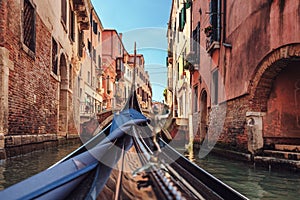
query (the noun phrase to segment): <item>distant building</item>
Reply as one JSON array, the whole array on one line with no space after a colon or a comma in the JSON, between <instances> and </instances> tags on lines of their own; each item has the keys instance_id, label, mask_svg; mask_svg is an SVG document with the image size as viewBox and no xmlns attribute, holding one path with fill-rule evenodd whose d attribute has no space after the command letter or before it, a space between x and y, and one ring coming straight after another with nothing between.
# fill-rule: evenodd
<instances>
[{"instance_id":1,"label":"distant building","mask_svg":"<svg viewBox=\"0 0 300 200\"><path fill-rule=\"evenodd\" d=\"M123 44L122 39L122 34L119 34L116 30L110 29L105 29L102 33L102 50L103 56L102 61L103 59L102 66L102 80L104 92L103 99L103 109L113 109L116 105L115 99L115 95L121 95L116 93L116 82L119 89L119 82L124 76L124 54L126 51Z\"/></svg>"},{"instance_id":2,"label":"distant building","mask_svg":"<svg viewBox=\"0 0 300 200\"><path fill-rule=\"evenodd\" d=\"M135 73L134 82L135 80L136 91L139 102L142 109L148 109L151 107L152 97L152 89L148 72L145 69L145 63L144 56L141 54L134 55L132 53L129 57L128 63L133 67L133 73ZM135 66L134 63L134 58L135 60Z\"/></svg>"}]
</instances>

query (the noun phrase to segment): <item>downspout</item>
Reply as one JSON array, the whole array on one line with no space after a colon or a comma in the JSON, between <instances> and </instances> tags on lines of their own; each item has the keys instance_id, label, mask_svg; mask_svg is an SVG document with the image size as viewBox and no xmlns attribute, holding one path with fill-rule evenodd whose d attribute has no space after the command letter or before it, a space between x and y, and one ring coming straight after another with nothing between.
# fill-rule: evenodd
<instances>
[{"instance_id":1,"label":"downspout","mask_svg":"<svg viewBox=\"0 0 300 200\"><path fill-rule=\"evenodd\" d=\"M225 0L223 0L223 26L222 31L223 29L222 42L225 43L226 43L226 12L227 6L226 8L227 1Z\"/></svg>"}]
</instances>

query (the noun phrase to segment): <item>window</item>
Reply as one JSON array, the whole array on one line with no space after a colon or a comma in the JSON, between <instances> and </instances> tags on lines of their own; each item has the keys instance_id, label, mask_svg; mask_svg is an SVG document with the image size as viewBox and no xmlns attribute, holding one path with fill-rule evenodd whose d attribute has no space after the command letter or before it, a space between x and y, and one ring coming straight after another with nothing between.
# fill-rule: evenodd
<instances>
[{"instance_id":1,"label":"window","mask_svg":"<svg viewBox=\"0 0 300 200\"><path fill-rule=\"evenodd\" d=\"M109 81L110 77L108 76L107 75L106 85L107 89L106 87L107 91L108 94L110 90L110 82Z\"/></svg>"},{"instance_id":2,"label":"window","mask_svg":"<svg viewBox=\"0 0 300 200\"><path fill-rule=\"evenodd\" d=\"M93 20L93 30L94 34L96 34L97 36L98 28L98 23Z\"/></svg>"},{"instance_id":3,"label":"window","mask_svg":"<svg viewBox=\"0 0 300 200\"><path fill-rule=\"evenodd\" d=\"M83 49L84 45L83 38L83 31L79 31L78 29L78 34L79 32L78 37L78 53L79 57L82 57L83 55Z\"/></svg>"},{"instance_id":4,"label":"window","mask_svg":"<svg viewBox=\"0 0 300 200\"><path fill-rule=\"evenodd\" d=\"M101 58L99 54L98 57L98 68L101 68Z\"/></svg>"},{"instance_id":5,"label":"window","mask_svg":"<svg viewBox=\"0 0 300 200\"><path fill-rule=\"evenodd\" d=\"M72 10L70 6L70 15L69 30L69 34L70 38L74 43L75 39L75 14L73 10Z\"/></svg>"},{"instance_id":6,"label":"window","mask_svg":"<svg viewBox=\"0 0 300 200\"><path fill-rule=\"evenodd\" d=\"M198 86L195 86L194 88L194 92L193 97L194 95L193 108L193 112L198 112Z\"/></svg>"},{"instance_id":7,"label":"window","mask_svg":"<svg viewBox=\"0 0 300 200\"><path fill-rule=\"evenodd\" d=\"M183 6L184 5L179 14L179 31L183 31L185 25L186 19L186 5L184 2Z\"/></svg>"},{"instance_id":8,"label":"window","mask_svg":"<svg viewBox=\"0 0 300 200\"><path fill-rule=\"evenodd\" d=\"M72 66L70 63L69 68L69 88L72 89L73 88L72 85L72 77L73 73L72 70Z\"/></svg>"},{"instance_id":9,"label":"window","mask_svg":"<svg viewBox=\"0 0 300 200\"><path fill-rule=\"evenodd\" d=\"M220 39L219 33L220 25L220 11L218 5L218 0L211 0L210 3L210 23L212 26L212 32L211 39L214 41L219 41Z\"/></svg>"},{"instance_id":10,"label":"window","mask_svg":"<svg viewBox=\"0 0 300 200\"><path fill-rule=\"evenodd\" d=\"M54 39L53 37L52 39L52 72L56 75L58 75L58 46L55 40Z\"/></svg>"},{"instance_id":11,"label":"window","mask_svg":"<svg viewBox=\"0 0 300 200\"><path fill-rule=\"evenodd\" d=\"M89 56L93 56L91 55L92 53L92 46L90 41L88 39L88 50Z\"/></svg>"},{"instance_id":12,"label":"window","mask_svg":"<svg viewBox=\"0 0 300 200\"><path fill-rule=\"evenodd\" d=\"M67 17L67 4L66 0L61 0L61 19L64 26L66 27Z\"/></svg>"},{"instance_id":13,"label":"window","mask_svg":"<svg viewBox=\"0 0 300 200\"><path fill-rule=\"evenodd\" d=\"M93 54L92 57L93 55L93 60L96 64L96 50L93 46L92 50L93 48Z\"/></svg>"},{"instance_id":14,"label":"window","mask_svg":"<svg viewBox=\"0 0 300 200\"><path fill-rule=\"evenodd\" d=\"M198 22L197 27L194 29L192 34L193 34L192 46L193 50L195 53L194 59L192 60L194 60L194 64L199 64L200 62L199 58L200 56L200 22Z\"/></svg>"},{"instance_id":15,"label":"window","mask_svg":"<svg viewBox=\"0 0 300 200\"><path fill-rule=\"evenodd\" d=\"M214 105L218 104L218 72L219 74L218 70L215 70L212 75L212 104Z\"/></svg>"},{"instance_id":16,"label":"window","mask_svg":"<svg viewBox=\"0 0 300 200\"><path fill-rule=\"evenodd\" d=\"M100 30L98 33L98 42L100 42L101 36Z\"/></svg>"},{"instance_id":17,"label":"window","mask_svg":"<svg viewBox=\"0 0 300 200\"><path fill-rule=\"evenodd\" d=\"M88 84L92 83L91 82L91 75L89 71L88 72L88 78L87 76L88 80Z\"/></svg>"},{"instance_id":18,"label":"window","mask_svg":"<svg viewBox=\"0 0 300 200\"><path fill-rule=\"evenodd\" d=\"M36 26L35 25L35 8L30 1L31 0L24 0L23 20L23 43L33 52L35 52L35 30Z\"/></svg>"}]
</instances>

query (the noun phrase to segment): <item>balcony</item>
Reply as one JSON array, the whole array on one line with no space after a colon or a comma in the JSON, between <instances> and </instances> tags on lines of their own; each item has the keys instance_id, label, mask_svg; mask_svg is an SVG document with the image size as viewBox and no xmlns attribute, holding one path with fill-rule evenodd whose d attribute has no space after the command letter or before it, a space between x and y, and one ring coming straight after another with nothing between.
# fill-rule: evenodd
<instances>
[{"instance_id":1,"label":"balcony","mask_svg":"<svg viewBox=\"0 0 300 200\"><path fill-rule=\"evenodd\" d=\"M77 14L77 17L80 31L81 30L88 30L89 28L89 17L87 11L87 7L84 0L73 0L74 10Z\"/></svg>"},{"instance_id":2,"label":"balcony","mask_svg":"<svg viewBox=\"0 0 300 200\"><path fill-rule=\"evenodd\" d=\"M194 71L198 71L199 69L199 58L200 56L198 52L196 51L190 51L187 55L186 60L188 61L185 64L184 68L192 72Z\"/></svg>"}]
</instances>

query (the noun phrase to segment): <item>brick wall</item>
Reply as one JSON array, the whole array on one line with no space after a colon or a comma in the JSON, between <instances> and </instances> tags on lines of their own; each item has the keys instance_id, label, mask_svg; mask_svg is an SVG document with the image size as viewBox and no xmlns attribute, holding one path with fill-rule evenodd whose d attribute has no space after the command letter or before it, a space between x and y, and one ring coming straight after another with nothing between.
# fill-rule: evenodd
<instances>
[{"instance_id":1,"label":"brick wall","mask_svg":"<svg viewBox=\"0 0 300 200\"><path fill-rule=\"evenodd\" d=\"M208 136L209 140L215 140L217 146L238 151L247 152L247 145L248 139L246 127L246 112L249 111L249 95L246 95L239 98L231 100L225 103L220 104L212 107L209 111L209 119ZM214 141L209 141L212 143Z\"/></svg>"},{"instance_id":2,"label":"brick wall","mask_svg":"<svg viewBox=\"0 0 300 200\"><path fill-rule=\"evenodd\" d=\"M57 95L58 83L50 76L51 67L50 63L51 51L51 35L38 16L36 18L36 49L35 58L32 57L20 48L20 36L14 33L20 33L19 27L20 27L19 23L12 23L8 31L10 37L5 38L10 45L10 58L14 63L14 70L11 70L9 76L9 129L8 133L13 135L55 133L57 132ZM16 12L13 12L14 7L9 6L10 11L9 18L20 19L20 13Z\"/></svg>"}]
</instances>

